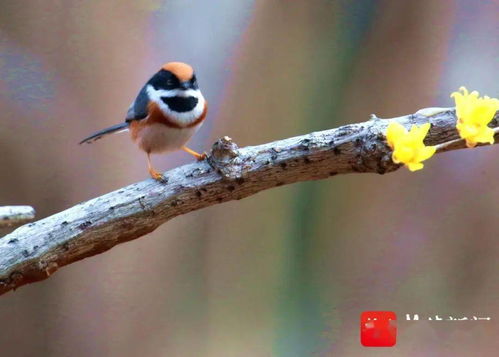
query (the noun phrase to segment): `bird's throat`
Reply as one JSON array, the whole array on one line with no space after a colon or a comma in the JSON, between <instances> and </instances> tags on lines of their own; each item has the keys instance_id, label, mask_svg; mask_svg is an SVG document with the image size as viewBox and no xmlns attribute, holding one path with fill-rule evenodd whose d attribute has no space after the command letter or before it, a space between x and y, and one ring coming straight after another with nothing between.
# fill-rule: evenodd
<instances>
[{"instance_id":1,"label":"bird's throat","mask_svg":"<svg viewBox=\"0 0 499 357\"><path fill-rule=\"evenodd\" d=\"M185 97L176 96L172 97L161 97L161 99L168 107L171 111L180 113L184 113L192 111L198 103L198 98L193 96Z\"/></svg>"}]
</instances>

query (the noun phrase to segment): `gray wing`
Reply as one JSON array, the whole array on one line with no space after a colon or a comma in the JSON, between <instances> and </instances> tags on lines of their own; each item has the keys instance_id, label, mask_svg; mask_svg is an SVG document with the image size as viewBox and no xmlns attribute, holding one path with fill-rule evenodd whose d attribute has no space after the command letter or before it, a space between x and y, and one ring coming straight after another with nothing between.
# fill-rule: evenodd
<instances>
[{"instance_id":1,"label":"gray wing","mask_svg":"<svg viewBox=\"0 0 499 357\"><path fill-rule=\"evenodd\" d=\"M147 84L141 90L135 100L130 106L127 113L125 121L128 122L134 120L140 120L146 118L148 114L148 108L149 98L146 89Z\"/></svg>"}]
</instances>

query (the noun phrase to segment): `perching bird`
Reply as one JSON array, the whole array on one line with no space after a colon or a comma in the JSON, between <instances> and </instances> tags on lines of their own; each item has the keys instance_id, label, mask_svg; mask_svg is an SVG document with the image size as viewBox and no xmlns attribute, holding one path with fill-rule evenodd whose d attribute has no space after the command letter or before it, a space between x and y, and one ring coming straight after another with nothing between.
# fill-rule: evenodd
<instances>
[{"instance_id":1,"label":"perching bird","mask_svg":"<svg viewBox=\"0 0 499 357\"><path fill-rule=\"evenodd\" d=\"M90 143L106 135L129 130L132 140L147 154L149 174L156 180L164 180L163 176L152 167L150 154L176 150L181 149L201 160L205 158L207 154L200 154L186 147L186 143L202 124L207 114L207 103L199 89L194 71L190 65L179 62L171 62L165 64L159 71L150 78L140 91L134 102L130 105L124 122L99 131L84 139L80 143Z\"/></svg>"}]
</instances>

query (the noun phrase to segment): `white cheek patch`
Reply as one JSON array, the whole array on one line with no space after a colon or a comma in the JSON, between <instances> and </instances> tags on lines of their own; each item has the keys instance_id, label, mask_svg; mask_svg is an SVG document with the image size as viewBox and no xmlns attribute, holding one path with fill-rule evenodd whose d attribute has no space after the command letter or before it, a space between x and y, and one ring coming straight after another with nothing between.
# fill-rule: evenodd
<instances>
[{"instance_id":1,"label":"white cheek patch","mask_svg":"<svg viewBox=\"0 0 499 357\"><path fill-rule=\"evenodd\" d=\"M185 90L176 89L172 90L165 90L161 89L157 90L149 84L146 89L148 95L151 101L155 102L163 113L171 120L176 122L180 125L186 126L195 121L202 115L205 105L205 100L200 90L189 89ZM168 105L163 102L162 97L177 97L175 96L184 97L194 97L198 100L196 105L190 112L179 112L171 110Z\"/></svg>"}]
</instances>

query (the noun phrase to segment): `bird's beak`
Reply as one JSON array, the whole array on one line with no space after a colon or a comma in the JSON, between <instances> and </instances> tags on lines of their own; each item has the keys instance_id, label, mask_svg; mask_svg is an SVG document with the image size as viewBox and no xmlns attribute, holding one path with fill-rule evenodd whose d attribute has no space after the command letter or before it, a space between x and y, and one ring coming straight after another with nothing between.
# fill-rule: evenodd
<instances>
[{"instance_id":1,"label":"bird's beak","mask_svg":"<svg viewBox=\"0 0 499 357\"><path fill-rule=\"evenodd\" d=\"M180 83L180 88L184 90L186 90L190 89L190 81L185 81Z\"/></svg>"}]
</instances>

